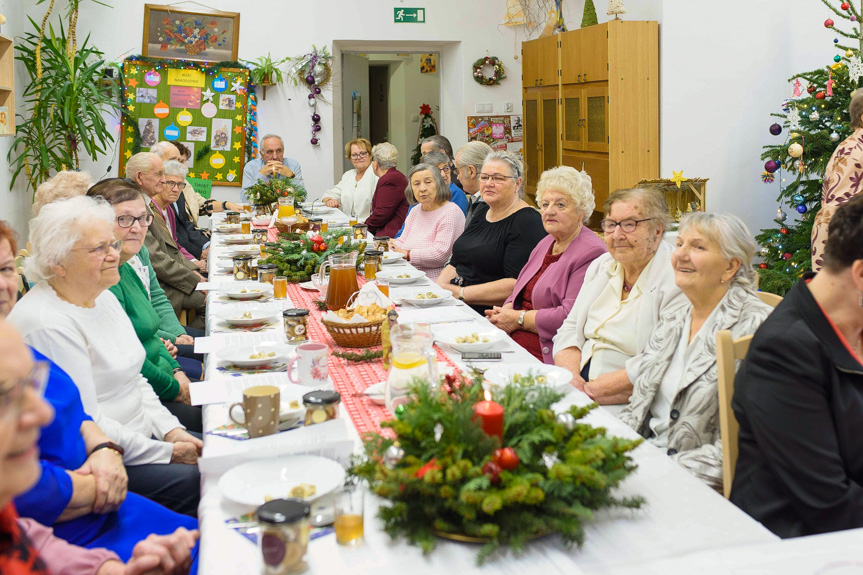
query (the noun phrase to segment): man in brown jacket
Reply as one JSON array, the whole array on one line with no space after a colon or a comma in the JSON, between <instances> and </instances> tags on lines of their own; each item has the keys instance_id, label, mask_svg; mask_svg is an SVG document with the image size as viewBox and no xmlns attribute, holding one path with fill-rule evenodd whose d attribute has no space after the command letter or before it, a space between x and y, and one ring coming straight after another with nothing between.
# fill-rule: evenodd
<instances>
[{"instance_id":1,"label":"man in brown jacket","mask_svg":"<svg viewBox=\"0 0 863 575\"><path fill-rule=\"evenodd\" d=\"M132 156L126 163L126 177L138 184L149 198L148 209L154 214L154 219L146 234L145 244L150 256L150 261L162 287L175 312L179 316L182 310L186 309L190 316L189 326L198 329L205 329L205 310L206 298L203 292L196 291L196 286L204 278L197 272L196 265L182 255L166 224L162 210L152 202L152 197L159 193L165 184L163 163L159 155L144 152Z\"/></svg>"}]
</instances>

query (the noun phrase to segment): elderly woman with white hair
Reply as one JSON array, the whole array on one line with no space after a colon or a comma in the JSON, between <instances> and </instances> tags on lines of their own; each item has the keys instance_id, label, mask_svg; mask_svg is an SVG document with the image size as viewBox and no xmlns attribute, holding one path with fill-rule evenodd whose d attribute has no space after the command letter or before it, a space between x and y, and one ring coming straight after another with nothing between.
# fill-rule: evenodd
<instances>
[{"instance_id":1,"label":"elderly woman with white hair","mask_svg":"<svg viewBox=\"0 0 863 575\"><path fill-rule=\"evenodd\" d=\"M348 142L345 146L345 155L351 161L353 168L345 172L339 182L330 190L324 193L321 199L327 206L340 209L345 213L357 216L358 220L363 221L369 217L372 199L379 177L371 168L373 148L370 141L365 138L357 138Z\"/></svg>"},{"instance_id":2,"label":"elderly woman with white hair","mask_svg":"<svg viewBox=\"0 0 863 575\"><path fill-rule=\"evenodd\" d=\"M537 188L537 201L545 231L549 234L538 243L518 277L513 292L502 306L486 311L486 315L493 324L510 334L511 338L544 363L553 364L553 338L571 310L583 283L586 271L590 263L606 251L602 240L584 225L591 217L595 204L591 178L585 173L565 165L545 171L541 176Z\"/></svg>"},{"instance_id":3,"label":"elderly woman with white hair","mask_svg":"<svg viewBox=\"0 0 863 575\"><path fill-rule=\"evenodd\" d=\"M378 178L374 194L371 201L371 214L365 221L371 234L379 236L395 237L404 224L409 208L408 202L405 191L408 186L408 180L396 167L398 156L398 150L392 144L385 142L375 146L372 150L372 169Z\"/></svg>"},{"instance_id":4,"label":"elderly woman with white hair","mask_svg":"<svg viewBox=\"0 0 863 575\"><path fill-rule=\"evenodd\" d=\"M31 211L34 216L38 214L42 206L63 199L86 194L91 184L91 176L87 172L68 170L63 170L48 180L39 185L36 190Z\"/></svg>"},{"instance_id":5,"label":"elderly woman with white hair","mask_svg":"<svg viewBox=\"0 0 863 575\"><path fill-rule=\"evenodd\" d=\"M121 244L114 237L115 212L108 203L88 197L76 197L46 205L30 223L32 254L27 263L29 277L42 280L17 303L7 319L16 326L27 343L52 360L70 376L79 390L85 411L105 433L121 446L129 477L129 490L151 498L179 512L195 515L199 498L200 478L195 462L202 447L201 439L190 434L162 404L141 372L146 354L125 311L109 288L118 282Z\"/></svg>"},{"instance_id":6,"label":"elderly woman with white hair","mask_svg":"<svg viewBox=\"0 0 863 575\"><path fill-rule=\"evenodd\" d=\"M686 217L681 223L674 253L671 258L676 284L686 297L686 305L661 316L643 353L639 375L634 381L632 395L620 418L700 479L718 491L722 491L722 449L720 433L716 354L716 335L719 330L730 330L734 338L753 334L773 310L757 296L752 261L757 246L744 223L734 215L697 212Z\"/></svg>"}]
</instances>

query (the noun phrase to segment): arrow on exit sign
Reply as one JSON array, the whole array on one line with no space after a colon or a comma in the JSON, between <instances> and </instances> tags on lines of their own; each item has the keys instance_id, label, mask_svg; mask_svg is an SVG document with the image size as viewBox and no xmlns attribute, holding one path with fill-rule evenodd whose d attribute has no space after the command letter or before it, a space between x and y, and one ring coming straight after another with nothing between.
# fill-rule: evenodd
<instances>
[{"instance_id":1,"label":"arrow on exit sign","mask_svg":"<svg viewBox=\"0 0 863 575\"><path fill-rule=\"evenodd\" d=\"M425 8L394 8L394 23L425 23Z\"/></svg>"}]
</instances>

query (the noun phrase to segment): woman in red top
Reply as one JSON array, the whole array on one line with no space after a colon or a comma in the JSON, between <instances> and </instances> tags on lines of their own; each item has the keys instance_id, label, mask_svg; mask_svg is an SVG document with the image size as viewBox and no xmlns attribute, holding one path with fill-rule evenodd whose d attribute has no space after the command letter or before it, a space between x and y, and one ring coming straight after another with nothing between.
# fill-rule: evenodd
<instances>
[{"instance_id":1,"label":"woman in red top","mask_svg":"<svg viewBox=\"0 0 863 575\"><path fill-rule=\"evenodd\" d=\"M595 203L591 179L587 174L565 165L545 171L541 176L537 186L537 204L540 208L544 228L548 235L538 243L518 277L514 290L502 307L496 307L485 312L492 323L509 334L519 344L544 363L553 364L553 337L569 313L581 288L587 268L591 262L607 250L599 237L584 225L592 215Z\"/></svg>"}]
</instances>

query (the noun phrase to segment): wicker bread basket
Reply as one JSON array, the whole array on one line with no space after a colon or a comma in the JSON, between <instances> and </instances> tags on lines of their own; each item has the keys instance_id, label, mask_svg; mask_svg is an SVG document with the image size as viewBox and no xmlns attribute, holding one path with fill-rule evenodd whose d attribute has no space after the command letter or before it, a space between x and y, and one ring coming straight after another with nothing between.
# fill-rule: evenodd
<instances>
[{"instance_id":1,"label":"wicker bread basket","mask_svg":"<svg viewBox=\"0 0 863 575\"><path fill-rule=\"evenodd\" d=\"M285 233L292 232L294 233L305 232L309 230L311 226L311 222L309 220L299 223L295 223L289 226L283 223L277 219L275 222L275 226L280 233Z\"/></svg>"},{"instance_id":2,"label":"wicker bread basket","mask_svg":"<svg viewBox=\"0 0 863 575\"><path fill-rule=\"evenodd\" d=\"M366 348L375 346L381 344L381 327L384 320L377 322L353 323L339 323L331 322L322 319L323 324L338 346L353 348Z\"/></svg>"}]
</instances>

